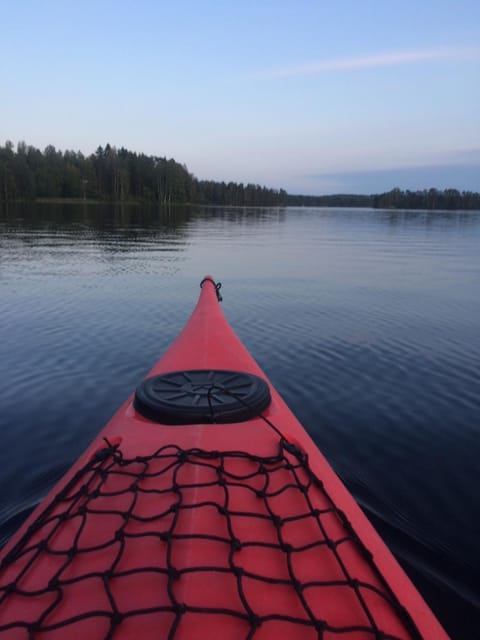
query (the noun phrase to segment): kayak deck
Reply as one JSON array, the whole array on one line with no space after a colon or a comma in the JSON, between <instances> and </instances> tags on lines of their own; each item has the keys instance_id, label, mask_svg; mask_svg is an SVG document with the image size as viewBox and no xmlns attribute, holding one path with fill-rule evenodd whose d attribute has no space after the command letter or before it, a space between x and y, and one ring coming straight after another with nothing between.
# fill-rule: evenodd
<instances>
[{"instance_id":1,"label":"kayak deck","mask_svg":"<svg viewBox=\"0 0 480 640\"><path fill-rule=\"evenodd\" d=\"M175 425L153 422L136 411L133 396L125 403L90 447L4 550L0 571L0 637L16 639L105 638L220 638L265 640L269 638L334 640L447 638L443 630L333 471L270 384L271 402L259 415L232 424L204 423ZM178 339L148 376L191 369L233 370L266 378L230 328L218 306L212 281L206 280L194 314Z\"/></svg>"}]
</instances>

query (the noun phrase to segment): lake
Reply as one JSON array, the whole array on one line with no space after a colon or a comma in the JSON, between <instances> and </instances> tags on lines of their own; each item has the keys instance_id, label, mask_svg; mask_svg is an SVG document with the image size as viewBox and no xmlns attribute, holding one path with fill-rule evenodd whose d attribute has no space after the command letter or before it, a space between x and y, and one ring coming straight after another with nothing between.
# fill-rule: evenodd
<instances>
[{"instance_id":1,"label":"lake","mask_svg":"<svg viewBox=\"0 0 480 640\"><path fill-rule=\"evenodd\" d=\"M121 207L116 206L44 205L13 205L0 211L0 543L5 542L142 379L186 321L196 301L202 277L208 272L223 283L223 309L231 324L364 509L454 639L476 639L480 625L480 212L443 212L298 208L274 209Z\"/></svg>"}]
</instances>

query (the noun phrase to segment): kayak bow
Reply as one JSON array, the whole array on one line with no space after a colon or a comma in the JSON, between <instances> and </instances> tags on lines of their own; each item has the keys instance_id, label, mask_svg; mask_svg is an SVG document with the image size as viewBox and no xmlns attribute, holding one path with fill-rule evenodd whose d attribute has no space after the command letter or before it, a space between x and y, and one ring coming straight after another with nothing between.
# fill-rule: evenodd
<instances>
[{"instance_id":1,"label":"kayak bow","mask_svg":"<svg viewBox=\"0 0 480 640\"><path fill-rule=\"evenodd\" d=\"M200 298L187 325L143 382L2 551L0 569L0 638L24 640L167 638L285 640L448 639L441 626L333 470L232 330L218 305L219 287L210 276L202 281Z\"/></svg>"}]
</instances>

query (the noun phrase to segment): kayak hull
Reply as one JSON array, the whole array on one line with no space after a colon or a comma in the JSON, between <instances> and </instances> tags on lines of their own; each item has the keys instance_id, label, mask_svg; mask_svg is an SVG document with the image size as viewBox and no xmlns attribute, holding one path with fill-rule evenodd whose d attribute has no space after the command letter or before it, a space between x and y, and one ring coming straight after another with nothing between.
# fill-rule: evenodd
<instances>
[{"instance_id":1,"label":"kayak hull","mask_svg":"<svg viewBox=\"0 0 480 640\"><path fill-rule=\"evenodd\" d=\"M268 384L272 401L259 415L238 423L158 424L136 411L133 393L75 464L2 551L0 574L0 638L116 638L256 638L317 639L418 638L447 639L446 633L333 470L229 325L218 303L215 283L207 276L192 316L173 344L146 377L191 370L228 370L256 375Z\"/></svg>"}]
</instances>

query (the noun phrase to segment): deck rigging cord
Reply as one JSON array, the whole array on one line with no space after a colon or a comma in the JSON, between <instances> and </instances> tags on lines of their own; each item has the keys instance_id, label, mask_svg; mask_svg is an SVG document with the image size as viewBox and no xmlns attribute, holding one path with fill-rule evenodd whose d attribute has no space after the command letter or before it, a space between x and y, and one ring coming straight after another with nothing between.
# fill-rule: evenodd
<instances>
[{"instance_id":1,"label":"deck rigging cord","mask_svg":"<svg viewBox=\"0 0 480 640\"><path fill-rule=\"evenodd\" d=\"M164 614L169 640L173 640L183 619L190 615L219 615L237 618L245 622L244 640L253 640L259 627L274 621L298 627L299 638L309 628L314 629L319 640L323 640L328 632L347 639L353 631L361 631L374 640L421 639L420 635L408 612L402 607L377 568L372 555L359 539L343 512L337 508L321 482L311 471L306 454L281 436L281 431L266 418L261 416L266 424L280 435L277 453L270 456L258 456L242 451L207 451L197 448L183 449L174 444L164 446L149 455L126 459L117 444L106 443L74 476L28 529L23 537L5 558L0 569L0 577L9 574L8 582L0 581L0 610L5 599L17 598L25 606L26 598L45 599L46 605L34 620L0 618L0 636L11 630L24 628L31 640L41 633L43 638L58 637L55 632L93 617L98 619L99 638L114 639L117 627L139 616ZM235 581L238 596L230 607L202 600L201 592L192 602L178 600L175 588L184 576L200 573L208 581L216 573ZM355 597L359 613L366 622L354 626L328 619L328 611L321 614L309 604L308 591L323 588L334 588ZM115 582L132 579L132 584L142 577L161 576L169 602L126 603L117 601ZM248 580L260 581L271 588L290 588L301 605L297 615L257 607L248 594ZM300 555L316 549L333 556L341 570L343 579L302 581L295 572ZM51 623L49 618L79 583L104 590L103 597L97 599L105 604ZM218 546L219 560L217 565L182 565L175 546L200 542ZM211 532L184 532L181 521L184 514L203 509L215 512L224 522ZM56 559L55 569L44 584L31 591L22 587L22 578L45 554ZM381 629L369 604L374 598L380 598L396 612L404 632L397 635ZM152 540L159 542L157 558L151 563L132 568L124 558L125 550ZM72 562L111 548L109 565L103 569L68 577ZM81 546L84 529L95 527L106 515L117 516L121 524L98 544ZM242 561L242 552L260 548L271 554L286 571L273 570L271 575L255 571L253 561ZM353 545L362 554L369 580L351 574L343 557L342 548ZM282 516L275 508L275 499L285 491L298 492L299 512L293 515ZM236 533L236 522L250 518L252 531L267 525L271 530L269 539L240 539ZM297 523L304 525L308 521L316 527L317 537L304 544L296 542L292 527ZM141 513L142 498L157 494L161 505L156 513ZM190 503L187 495L194 489L208 489L216 498ZM54 537L60 534L67 526L71 529L69 546L59 549ZM231 495L241 490L250 495L249 507L240 507ZM328 532L332 518L341 523L344 534L333 536ZM199 477L196 485L182 479L193 475ZM115 505L109 508L107 498L114 500Z\"/></svg>"}]
</instances>

